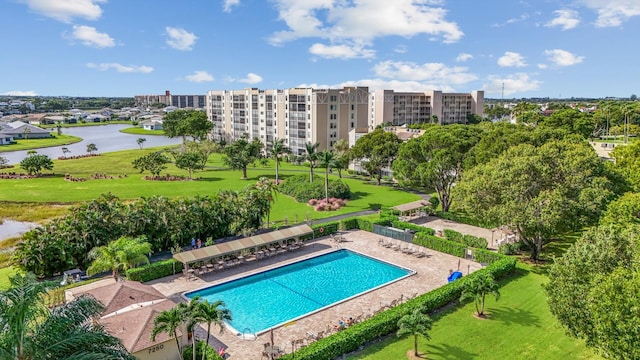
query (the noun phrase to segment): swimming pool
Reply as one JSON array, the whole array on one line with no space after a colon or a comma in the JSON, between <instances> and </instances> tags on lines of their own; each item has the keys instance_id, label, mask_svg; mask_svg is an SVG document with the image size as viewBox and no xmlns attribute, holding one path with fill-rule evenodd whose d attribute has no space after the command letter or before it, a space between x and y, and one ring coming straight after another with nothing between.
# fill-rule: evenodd
<instances>
[{"instance_id":1,"label":"swimming pool","mask_svg":"<svg viewBox=\"0 0 640 360\"><path fill-rule=\"evenodd\" d=\"M210 302L222 300L231 312L232 320L229 324L238 334L243 333L257 334L336 304L414 274L416 272L352 251L343 249L326 254L263 272L221 284L189 292L183 294L189 299L198 296Z\"/></svg>"}]
</instances>

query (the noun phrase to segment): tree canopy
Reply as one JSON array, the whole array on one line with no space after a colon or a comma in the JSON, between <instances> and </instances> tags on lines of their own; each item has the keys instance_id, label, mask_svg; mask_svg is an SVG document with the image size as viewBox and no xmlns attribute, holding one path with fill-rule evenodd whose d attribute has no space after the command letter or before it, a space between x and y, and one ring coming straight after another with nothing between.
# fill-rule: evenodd
<instances>
[{"instance_id":1,"label":"tree canopy","mask_svg":"<svg viewBox=\"0 0 640 360\"><path fill-rule=\"evenodd\" d=\"M207 119L207 116L205 112L197 110L186 110L180 109L167 113L163 118L163 128L165 135L171 138L174 137L182 137L184 142L186 142L186 138L190 137L195 141L200 141L206 138L213 128L213 123Z\"/></svg>"},{"instance_id":2,"label":"tree canopy","mask_svg":"<svg viewBox=\"0 0 640 360\"><path fill-rule=\"evenodd\" d=\"M119 277L119 271L125 271L133 266L149 263L148 256L151 251L151 244L145 241L146 236L140 236L136 238L127 237L123 237L111 242L105 246L97 247L91 250L88 257L94 260L87 270L87 274L91 275L105 271L111 271L113 278L117 281Z\"/></svg>"},{"instance_id":3,"label":"tree canopy","mask_svg":"<svg viewBox=\"0 0 640 360\"><path fill-rule=\"evenodd\" d=\"M391 168L393 162L397 157L400 145L402 142L395 133L387 132L379 128L359 138L349 152L352 160L359 160L362 166L370 176L376 178L378 186L380 185L384 168Z\"/></svg>"},{"instance_id":4,"label":"tree canopy","mask_svg":"<svg viewBox=\"0 0 640 360\"><path fill-rule=\"evenodd\" d=\"M542 249L543 244L564 231L575 230L595 223L606 206L615 196L614 187L608 177L609 174L604 164L586 142L578 142L567 140L549 142L539 147L526 144L510 148L505 153L486 164L477 166L464 173L454 192L461 208L477 217L481 217L492 222L507 225L518 231L520 238L530 249L532 259L537 260Z\"/></svg>"},{"instance_id":5,"label":"tree canopy","mask_svg":"<svg viewBox=\"0 0 640 360\"><path fill-rule=\"evenodd\" d=\"M622 173L636 192L640 192L640 141L635 141L635 142L626 146L617 146L610 155L615 159L615 163L614 167Z\"/></svg>"},{"instance_id":6,"label":"tree canopy","mask_svg":"<svg viewBox=\"0 0 640 360\"><path fill-rule=\"evenodd\" d=\"M255 139L250 142L244 137L242 137L224 147L224 152L223 163L234 170L242 170L242 179L247 179L247 166L258 160L261 155L262 143L257 139Z\"/></svg>"},{"instance_id":7,"label":"tree canopy","mask_svg":"<svg viewBox=\"0 0 640 360\"><path fill-rule=\"evenodd\" d=\"M156 151L143 156L137 158L133 160L132 165L135 169L139 170L141 172L148 171L155 177L159 176L160 173L167 168L167 164L171 163L171 159L161 151Z\"/></svg>"},{"instance_id":8,"label":"tree canopy","mask_svg":"<svg viewBox=\"0 0 640 360\"><path fill-rule=\"evenodd\" d=\"M53 162L47 155L43 155L34 153L29 155L20 162L20 167L26 171L30 175L35 175L37 176L41 174L42 170L53 170Z\"/></svg>"},{"instance_id":9,"label":"tree canopy","mask_svg":"<svg viewBox=\"0 0 640 360\"><path fill-rule=\"evenodd\" d=\"M456 125L429 127L422 136L410 140L400 146L398 157L393 164L394 175L400 183L409 186L431 189L436 191L444 212L448 211L452 201L451 194L452 187L459 179L463 170L463 164L469 152L480 139L481 129L474 126Z\"/></svg>"},{"instance_id":10,"label":"tree canopy","mask_svg":"<svg viewBox=\"0 0 640 360\"><path fill-rule=\"evenodd\" d=\"M551 311L572 336L584 339L588 345L607 357L618 359L640 359L640 300L638 296L640 289L638 278L640 259L638 249L640 245L640 228L636 225L619 226L607 225L586 231L576 243L559 259L552 264L549 270L549 282L545 287L548 297L548 303Z\"/></svg>"}]
</instances>

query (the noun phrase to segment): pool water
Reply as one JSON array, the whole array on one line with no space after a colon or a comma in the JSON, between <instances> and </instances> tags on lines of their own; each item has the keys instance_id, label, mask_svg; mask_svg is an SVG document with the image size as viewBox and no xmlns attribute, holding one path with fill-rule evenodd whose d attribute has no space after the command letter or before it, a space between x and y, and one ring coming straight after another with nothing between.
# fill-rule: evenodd
<instances>
[{"instance_id":1,"label":"pool water","mask_svg":"<svg viewBox=\"0 0 640 360\"><path fill-rule=\"evenodd\" d=\"M185 293L188 299L198 296L210 302L220 300L224 301L232 316L232 321L228 324L239 333L253 333L257 334L356 296L410 275L415 272L352 251L343 249L260 273L207 288ZM349 316L357 314L344 314Z\"/></svg>"}]
</instances>

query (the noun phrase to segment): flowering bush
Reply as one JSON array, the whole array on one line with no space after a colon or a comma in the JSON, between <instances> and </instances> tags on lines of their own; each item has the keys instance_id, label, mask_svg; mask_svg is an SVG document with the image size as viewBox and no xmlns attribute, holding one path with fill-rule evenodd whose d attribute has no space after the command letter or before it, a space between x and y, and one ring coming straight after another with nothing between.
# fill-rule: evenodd
<instances>
[{"instance_id":1,"label":"flowering bush","mask_svg":"<svg viewBox=\"0 0 640 360\"><path fill-rule=\"evenodd\" d=\"M339 209L346 205L346 200L341 199L337 198L329 198L328 203L325 198L321 199L310 199L308 203L311 206L313 206L315 211L334 211Z\"/></svg>"}]
</instances>

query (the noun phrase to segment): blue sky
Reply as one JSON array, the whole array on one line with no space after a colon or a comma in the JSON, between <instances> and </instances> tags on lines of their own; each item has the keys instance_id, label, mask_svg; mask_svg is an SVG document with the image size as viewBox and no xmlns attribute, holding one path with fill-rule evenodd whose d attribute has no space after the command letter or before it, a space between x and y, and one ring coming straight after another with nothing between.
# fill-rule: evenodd
<instances>
[{"instance_id":1,"label":"blue sky","mask_svg":"<svg viewBox=\"0 0 640 360\"><path fill-rule=\"evenodd\" d=\"M484 89L486 97L501 98L504 83L504 97L595 97L640 95L640 81L638 36L640 32L640 0L532 0L526 1L474 0L191 0L1 0L0 5L0 28L4 40L0 70L0 95L124 96L164 93L168 89L174 94L204 94L209 90L263 88L368 86L372 89L393 89L397 91L442 90L448 92L467 92Z\"/></svg>"}]
</instances>

